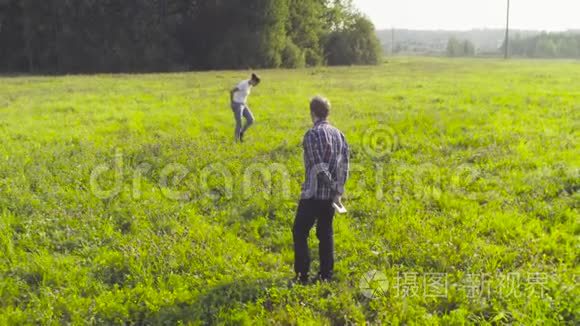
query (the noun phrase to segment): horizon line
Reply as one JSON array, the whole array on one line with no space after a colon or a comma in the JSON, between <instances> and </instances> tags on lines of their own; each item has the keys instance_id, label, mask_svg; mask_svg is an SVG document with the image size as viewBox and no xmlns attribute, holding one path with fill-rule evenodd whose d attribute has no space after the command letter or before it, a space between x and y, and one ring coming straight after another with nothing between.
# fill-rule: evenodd
<instances>
[{"instance_id":1,"label":"horizon line","mask_svg":"<svg viewBox=\"0 0 580 326\"><path fill-rule=\"evenodd\" d=\"M426 32L424 31L441 32L458 32L481 31L504 31L506 27L476 27L465 29L432 28L419 28L397 27L389 27L385 28L375 28L376 31L385 31L398 30L419 31ZM539 32L580 32L580 27L575 28L557 29L538 29L518 28L514 28L510 27L511 31Z\"/></svg>"}]
</instances>

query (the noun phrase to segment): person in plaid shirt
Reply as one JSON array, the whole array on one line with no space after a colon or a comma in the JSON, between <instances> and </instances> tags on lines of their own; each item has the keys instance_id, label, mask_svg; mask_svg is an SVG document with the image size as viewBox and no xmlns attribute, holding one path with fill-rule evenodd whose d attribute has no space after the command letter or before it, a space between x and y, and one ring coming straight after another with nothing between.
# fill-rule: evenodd
<instances>
[{"instance_id":1,"label":"person in plaid shirt","mask_svg":"<svg viewBox=\"0 0 580 326\"><path fill-rule=\"evenodd\" d=\"M311 116L315 126L308 131L304 137L303 146L304 150L305 178L293 228L296 280L301 283L307 283L310 264L310 259L307 241L310 231L316 222L316 234L319 240L320 270L317 278L322 281L329 281L333 278L334 257L333 220L335 212L332 203L339 203L344 192L344 186L348 177L349 161L349 148L344 135L327 121L332 106L326 98L316 97L311 100L310 107Z\"/></svg>"}]
</instances>

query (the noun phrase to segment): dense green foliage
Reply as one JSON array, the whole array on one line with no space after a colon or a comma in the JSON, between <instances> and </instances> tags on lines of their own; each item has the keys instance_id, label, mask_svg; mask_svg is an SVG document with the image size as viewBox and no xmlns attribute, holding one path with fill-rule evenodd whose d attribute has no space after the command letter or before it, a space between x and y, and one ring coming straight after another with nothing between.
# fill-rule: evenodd
<instances>
[{"instance_id":1,"label":"dense green foliage","mask_svg":"<svg viewBox=\"0 0 580 326\"><path fill-rule=\"evenodd\" d=\"M519 35L510 39L510 53L515 56L518 56L534 58L580 58L580 33L542 33L532 37L523 38ZM505 50L505 43L501 48Z\"/></svg>"},{"instance_id":2,"label":"dense green foliage","mask_svg":"<svg viewBox=\"0 0 580 326\"><path fill-rule=\"evenodd\" d=\"M363 64L378 64L382 59L380 43L376 37L368 37L368 35L374 34L374 27L371 22L361 16L356 16L344 26L336 30L329 35L326 44L325 50L329 64L334 65Z\"/></svg>"},{"instance_id":3,"label":"dense green foliage","mask_svg":"<svg viewBox=\"0 0 580 326\"><path fill-rule=\"evenodd\" d=\"M234 122L226 91L247 73L241 72L0 78L0 325L118 324L153 325L162 324L314 324L446 324L573 324L580 320L578 278L579 128L580 66L576 63L485 60L398 59L380 67L332 68L260 71L263 81L249 100L258 121L242 146L232 144ZM293 276L291 227L303 174L301 139L311 124L307 105L310 97L320 92L334 103L331 119L346 135L352 147L353 175L347 186L349 214L335 218L337 283L290 287L286 281ZM425 297L419 276L416 288L411 273L449 273L449 291L445 297ZM373 269L383 273L391 281L372 297L362 281ZM250 178L249 187L241 188L245 172L260 165L284 172ZM410 276L399 284L410 291L406 298L395 290L397 274ZM484 286L466 280L481 273L487 275ZM502 276L522 275L512 289ZM279 185L287 180L289 192ZM106 171L94 180L95 171Z\"/></svg>"},{"instance_id":4,"label":"dense green foliage","mask_svg":"<svg viewBox=\"0 0 580 326\"><path fill-rule=\"evenodd\" d=\"M349 42L353 42L356 53L341 54L341 64L373 64L380 55L380 49L372 44L378 43L372 23L356 11L349 0L232 0L224 1L178 0L130 1L112 0L103 1L83 0L74 1L60 0L0 0L0 71L25 72L86 72L159 71L193 69L255 68L315 66L334 62L325 51L328 36L339 31L349 35ZM333 51L348 51L334 48Z\"/></svg>"}]
</instances>

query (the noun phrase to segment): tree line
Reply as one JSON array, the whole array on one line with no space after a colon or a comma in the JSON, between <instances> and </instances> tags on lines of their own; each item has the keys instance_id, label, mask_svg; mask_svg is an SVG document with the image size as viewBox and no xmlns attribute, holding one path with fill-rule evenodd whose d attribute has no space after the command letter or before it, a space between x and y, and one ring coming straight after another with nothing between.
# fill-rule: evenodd
<instances>
[{"instance_id":1,"label":"tree line","mask_svg":"<svg viewBox=\"0 0 580 326\"><path fill-rule=\"evenodd\" d=\"M476 52L475 46L471 41L467 40L460 40L454 37L451 37L448 42L446 50L447 56L452 57L462 57L475 56Z\"/></svg>"},{"instance_id":2,"label":"tree line","mask_svg":"<svg viewBox=\"0 0 580 326\"><path fill-rule=\"evenodd\" d=\"M42 0L0 0L0 72L58 73L107 72L130 72L285 67L290 68L323 65L378 64L381 58L381 48L372 23L354 8L351 0Z\"/></svg>"},{"instance_id":3,"label":"tree line","mask_svg":"<svg viewBox=\"0 0 580 326\"><path fill-rule=\"evenodd\" d=\"M510 39L509 50L511 55L533 58L580 58L580 33L575 33L568 32L564 33L544 33L531 37L523 38L518 34L514 38ZM501 48L505 50L505 42Z\"/></svg>"}]
</instances>

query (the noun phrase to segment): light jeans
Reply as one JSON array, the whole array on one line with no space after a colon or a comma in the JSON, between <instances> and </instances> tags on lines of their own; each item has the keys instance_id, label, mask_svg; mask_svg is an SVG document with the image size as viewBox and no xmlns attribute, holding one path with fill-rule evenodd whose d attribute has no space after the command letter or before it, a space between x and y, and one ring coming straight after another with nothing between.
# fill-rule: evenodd
<instances>
[{"instance_id":1,"label":"light jeans","mask_svg":"<svg viewBox=\"0 0 580 326\"><path fill-rule=\"evenodd\" d=\"M255 120L252 113L247 105L242 103L232 102L231 107L233 111L236 123L235 132L235 138L236 140L240 139L240 134L244 133L254 122ZM242 117L246 118L246 122L242 127Z\"/></svg>"}]
</instances>

